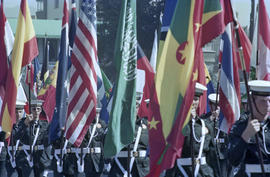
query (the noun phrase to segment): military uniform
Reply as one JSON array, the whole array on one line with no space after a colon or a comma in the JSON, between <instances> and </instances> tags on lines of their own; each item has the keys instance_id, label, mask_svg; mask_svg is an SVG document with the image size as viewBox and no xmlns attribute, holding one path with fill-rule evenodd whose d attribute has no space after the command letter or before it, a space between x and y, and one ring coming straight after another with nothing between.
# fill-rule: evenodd
<instances>
[{"instance_id":1,"label":"military uniform","mask_svg":"<svg viewBox=\"0 0 270 177\"><path fill-rule=\"evenodd\" d=\"M190 135L192 120L191 120L189 124L184 128L183 133L185 137L182 152L181 158L177 159L173 168L166 171L166 177L187 176L192 176L191 155L191 150L190 141L191 137ZM202 149L200 160L196 161L201 164L200 165L198 173L198 177L214 177L214 173L212 168L207 164L206 159L206 154L208 154L210 149L209 148L211 141L211 136L209 132L207 132L211 127L207 124L205 123L206 132ZM198 156L200 150L201 142L197 142L201 139L202 135L202 131L203 125L201 119L197 117L198 118L193 118L194 124L193 140L194 148L194 158L195 160ZM196 167L196 162L195 165Z\"/></svg>"},{"instance_id":2,"label":"military uniform","mask_svg":"<svg viewBox=\"0 0 270 177\"><path fill-rule=\"evenodd\" d=\"M12 177L17 177L18 175L16 167L16 162L17 152L16 145L17 139L15 139L14 134L14 129L17 129L18 125L19 124L14 124L13 127L13 131L11 133L10 142L10 146L7 147L7 154L6 158L7 158L6 162L7 176Z\"/></svg>"},{"instance_id":3,"label":"military uniform","mask_svg":"<svg viewBox=\"0 0 270 177\"><path fill-rule=\"evenodd\" d=\"M6 176L6 170L5 166L6 160L6 148L4 144L5 140L5 133L2 131L0 131L0 176Z\"/></svg>"},{"instance_id":4,"label":"military uniform","mask_svg":"<svg viewBox=\"0 0 270 177\"><path fill-rule=\"evenodd\" d=\"M243 140L241 136L247 125L249 117L250 116L246 113L242 114L240 120L235 123L232 128L229 135L229 141L228 156L231 163L235 168L234 171L235 176L240 177L244 177L249 175L247 174L253 170L260 171L260 164L259 157L256 145L255 137L252 137L248 143ZM261 151L263 156L265 167L266 176L269 177L270 175L270 123L269 118L264 124L264 133L262 129L258 134L258 140ZM263 175L260 173L255 174L255 173L251 174L252 177L258 177ZM263 136L265 137L265 141L263 141Z\"/></svg>"},{"instance_id":5,"label":"military uniform","mask_svg":"<svg viewBox=\"0 0 270 177\"><path fill-rule=\"evenodd\" d=\"M19 121L18 126L14 130L14 138L20 140L20 142L16 158L16 168L18 172L19 176L26 176L28 177L34 174L34 176L38 177L39 176L43 176L44 172L50 168L51 162L49 157L51 153L51 149L48 143L48 124L47 120L42 120L32 121L29 126L26 126L24 122L26 118L23 118ZM33 147L32 158L33 161L31 162L30 144L33 145L34 141L36 141ZM31 144L29 141L31 138Z\"/></svg>"},{"instance_id":6,"label":"military uniform","mask_svg":"<svg viewBox=\"0 0 270 177\"><path fill-rule=\"evenodd\" d=\"M99 123L97 125L96 130L91 141L90 145L88 147L89 140L91 136L91 133L95 123L95 121L92 123L89 130L85 136L83 141L80 146L84 149L74 147L70 144L68 144L67 151L67 153L64 158L64 168L63 173L66 177L71 176L86 177L99 176L102 174L104 165L103 144L104 140L104 134L106 126L105 122L99 119ZM81 149L83 152L83 168L82 168L78 165L82 165L82 164L80 160L81 156Z\"/></svg>"},{"instance_id":7,"label":"military uniform","mask_svg":"<svg viewBox=\"0 0 270 177\"><path fill-rule=\"evenodd\" d=\"M146 117L141 119L137 119L135 128L136 132L136 136L139 128L141 125L142 129L141 134L139 141L138 146L136 153L132 153L135 154L130 156L130 157L134 156L134 163L132 167L131 172L132 177L142 177L146 176L149 172L149 158L147 153L148 143L148 136L147 121ZM108 176L111 177L123 177L124 175L123 170L127 171L128 157L128 150L129 149L125 148L117 155L117 159L114 158L112 162L112 166ZM130 151L132 151L134 147L135 141L130 145ZM121 167L119 165L120 163ZM120 169L123 168L122 170Z\"/></svg>"},{"instance_id":8,"label":"military uniform","mask_svg":"<svg viewBox=\"0 0 270 177\"><path fill-rule=\"evenodd\" d=\"M206 157L208 163L214 171L214 176L219 177L225 177L229 176L230 169L229 164L227 157L228 139L228 135L218 129L219 122L217 119L215 123L213 122L216 120L212 120L210 119L211 113L206 114L204 120L208 127L209 133L211 136L211 140L209 148L209 152ZM217 161L218 159L219 163L218 165ZM220 167L220 172L219 170Z\"/></svg>"}]
</instances>

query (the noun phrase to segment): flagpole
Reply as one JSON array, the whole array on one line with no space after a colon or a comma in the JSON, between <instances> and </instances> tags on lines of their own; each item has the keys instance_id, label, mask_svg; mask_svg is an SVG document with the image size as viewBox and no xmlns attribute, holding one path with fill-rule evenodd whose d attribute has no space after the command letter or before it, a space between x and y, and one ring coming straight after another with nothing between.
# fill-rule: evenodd
<instances>
[{"instance_id":1,"label":"flagpole","mask_svg":"<svg viewBox=\"0 0 270 177\"><path fill-rule=\"evenodd\" d=\"M29 111L29 115L31 115L31 63L29 63L27 67L28 79L28 89L29 95L28 93ZM32 150L33 152L32 146L32 142L31 135L32 137L32 132L31 121L29 125L31 126L29 127L30 133L29 139L30 153L30 160L31 162L33 157L32 154Z\"/></svg>"},{"instance_id":2,"label":"flagpole","mask_svg":"<svg viewBox=\"0 0 270 177\"><path fill-rule=\"evenodd\" d=\"M247 75L246 70L245 62L243 56L243 52L240 40L239 33L239 23L238 25L235 19L234 20L234 28L236 33L237 41L238 48L240 57L241 64L244 78L246 90L248 101L249 108L251 116L251 119L254 119L254 116L253 109L251 105L250 91L248 85ZM256 144L259 155L260 161L260 167L261 165L262 173L263 177L265 177L265 171L264 166L262 153L259 146L258 139L258 135L256 132L255 136Z\"/></svg>"},{"instance_id":3,"label":"flagpole","mask_svg":"<svg viewBox=\"0 0 270 177\"><path fill-rule=\"evenodd\" d=\"M128 146L128 159L127 159L128 161L127 165L128 177L130 177L131 173L130 175L130 161L131 157L130 154L131 156L130 151L131 153L130 148L130 143Z\"/></svg>"},{"instance_id":4,"label":"flagpole","mask_svg":"<svg viewBox=\"0 0 270 177\"><path fill-rule=\"evenodd\" d=\"M221 63L219 62L218 76L216 93L215 111L216 111L219 103L218 98L219 100L218 96L219 92L220 76L221 68ZM220 176L222 177L220 164L219 161L220 156L219 158L219 156L217 143L218 143L216 138L215 144L215 148L217 161L218 171ZM217 117L219 116L215 117L214 122L214 138L215 138L217 134L216 127L216 121L217 121L219 117Z\"/></svg>"},{"instance_id":5,"label":"flagpole","mask_svg":"<svg viewBox=\"0 0 270 177\"><path fill-rule=\"evenodd\" d=\"M195 164L194 161L195 163L194 154L194 145L193 140L194 142L193 136L193 132L192 119L196 119L192 117L189 124L190 128L190 140L191 154L191 158L192 170L192 174L191 172L192 176L193 177L194 177L195 168Z\"/></svg>"}]
</instances>

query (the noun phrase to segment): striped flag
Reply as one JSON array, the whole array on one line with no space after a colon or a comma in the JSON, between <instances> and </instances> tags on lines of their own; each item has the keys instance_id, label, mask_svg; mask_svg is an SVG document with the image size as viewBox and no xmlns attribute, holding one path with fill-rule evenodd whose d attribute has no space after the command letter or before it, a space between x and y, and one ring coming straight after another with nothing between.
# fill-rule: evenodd
<instances>
[{"instance_id":1,"label":"striped flag","mask_svg":"<svg viewBox=\"0 0 270 177\"><path fill-rule=\"evenodd\" d=\"M81 143L91 123L95 117L96 113L97 95L97 73L100 73L100 69L98 64L97 51L97 44L96 23L97 19L96 14L96 0L83 0L80 11L79 19L74 43L73 48L73 52L71 58L72 65L70 69L71 69L71 74L70 87L68 108L66 125L65 130L65 136L70 142L76 146L80 146Z\"/></svg>"},{"instance_id":2,"label":"striped flag","mask_svg":"<svg viewBox=\"0 0 270 177\"><path fill-rule=\"evenodd\" d=\"M9 137L13 124L16 122L15 109L17 92L17 88L19 83L19 79L21 67L31 62L38 54L38 50L37 43L33 26L29 8L28 9L28 4L26 0L22 0L21 2L16 33L14 45L10 67L8 73L6 86L8 89L6 91L1 114L1 124L3 129Z\"/></svg>"},{"instance_id":3,"label":"striped flag","mask_svg":"<svg viewBox=\"0 0 270 177\"><path fill-rule=\"evenodd\" d=\"M257 74L257 78L262 80L266 80L270 81L270 22L266 9L264 2L264 0L260 0L259 3L259 15L258 34L258 59Z\"/></svg>"},{"instance_id":4,"label":"striped flag","mask_svg":"<svg viewBox=\"0 0 270 177\"><path fill-rule=\"evenodd\" d=\"M56 139L60 138L61 134L61 129L64 128L67 106L66 102L67 96L67 82L68 60L68 53L69 45L68 32L69 26L68 22L69 18L69 8L68 0L64 0L62 24L61 40L59 58L59 62L57 78L56 93L56 107L55 107L53 116L52 121L49 132L49 142L55 141Z\"/></svg>"},{"instance_id":5,"label":"striped flag","mask_svg":"<svg viewBox=\"0 0 270 177\"><path fill-rule=\"evenodd\" d=\"M220 129L225 132L228 132L232 125L240 116L240 85L238 73L238 68L236 55L234 50L236 46L233 45L235 45L235 41L233 37L230 24L228 24L222 36L223 44L222 59L221 64L220 87L220 107L225 117L225 119L220 118Z\"/></svg>"},{"instance_id":6,"label":"striped flag","mask_svg":"<svg viewBox=\"0 0 270 177\"><path fill-rule=\"evenodd\" d=\"M8 62L8 57L10 54L12 50L14 41L14 37L10 26L5 16L3 8L3 0L1 0L0 11L0 55L0 64L1 62L0 69L0 111L1 113L1 109L5 91L5 86L7 77L9 61Z\"/></svg>"}]
</instances>

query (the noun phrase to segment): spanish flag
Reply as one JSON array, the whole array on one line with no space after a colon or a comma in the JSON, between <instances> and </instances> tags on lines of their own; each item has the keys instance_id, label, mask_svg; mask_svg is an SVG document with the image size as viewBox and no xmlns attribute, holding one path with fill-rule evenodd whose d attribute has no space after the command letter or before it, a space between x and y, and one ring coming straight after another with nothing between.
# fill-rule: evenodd
<instances>
[{"instance_id":1,"label":"spanish flag","mask_svg":"<svg viewBox=\"0 0 270 177\"><path fill-rule=\"evenodd\" d=\"M31 62L38 54L38 48L34 30L28 5L27 0L22 0L21 2L19 15L18 18L17 28L15 38L11 62L8 72L6 87L6 92L3 104L3 108L1 114L1 124L2 128L7 134L7 136L10 136L11 129L16 120L15 110L16 104L17 88L19 83L19 79L21 68Z\"/></svg>"},{"instance_id":2,"label":"spanish flag","mask_svg":"<svg viewBox=\"0 0 270 177\"><path fill-rule=\"evenodd\" d=\"M149 119L149 134L151 173L147 176L158 176L162 170L173 167L175 161L181 154L184 137L182 133L184 126L188 123L190 115L190 111L194 96L195 84L198 79L198 61L201 50L201 30L204 5L204 0L182 0L177 2L176 8L174 14L163 48L160 61L156 71L155 86L156 92L153 92L151 96L150 103L151 115Z\"/></svg>"}]
</instances>

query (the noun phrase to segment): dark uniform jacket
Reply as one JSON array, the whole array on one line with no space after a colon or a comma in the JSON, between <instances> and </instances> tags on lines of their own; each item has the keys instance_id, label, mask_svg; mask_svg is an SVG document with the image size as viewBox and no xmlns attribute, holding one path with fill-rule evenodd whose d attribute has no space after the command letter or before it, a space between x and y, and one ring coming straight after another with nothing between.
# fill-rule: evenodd
<instances>
[{"instance_id":1,"label":"dark uniform jacket","mask_svg":"<svg viewBox=\"0 0 270 177\"><path fill-rule=\"evenodd\" d=\"M229 174L230 169L228 165L227 153L228 143L228 135L222 131L219 132L218 140L214 139L217 137L219 121L213 122L215 121L210 119L211 113L211 112L206 114L204 119L209 131L209 133L211 136L211 140L209 148L209 153L207 153L207 162L211 167L214 171L214 176L221 177L227 177Z\"/></svg>"},{"instance_id":2,"label":"dark uniform jacket","mask_svg":"<svg viewBox=\"0 0 270 177\"><path fill-rule=\"evenodd\" d=\"M0 154L0 161L5 161L6 159L6 155L7 153L5 145L4 147L3 145L2 150ZM0 142L5 142L5 132L1 131L0 134Z\"/></svg>"},{"instance_id":3,"label":"dark uniform jacket","mask_svg":"<svg viewBox=\"0 0 270 177\"><path fill-rule=\"evenodd\" d=\"M86 154L85 158L84 159L84 172L86 176L91 176L95 175L96 176L101 174L103 170L104 166L103 143L104 145L104 134L106 127L105 121L99 120L99 124L102 126L99 128L97 127L89 148L99 148L101 149L101 153L94 153ZM69 153L65 155L64 160L64 174L71 175L73 175L78 174L77 159L75 153ZM87 133L84 138L82 144L81 142L81 147L83 148L87 147L91 135L89 131L87 131ZM67 147L67 149L74 148L74 146L69 143ZM90 130L92 130L95 120L94 121L91 126Z\"/></svg>"},{"instance_id":4,"label":"dark uniform jacket","mask_svg":"<svg viewBox=\"0 0 270 177\"><path fill-rule=\"evenodd\" d=\"M51 153L51 149L48 144L48 131L49 125L47 121L45 120L39 120L35 122L31 122L30 126L25 125L24 120L25 122L25 118L22 118L19 122L17 128L16 126L13 130L15 140L19 139L20 141L20 145L18 146L26 145L30 145L30 136L32 144L34 140L34 135L37 131L37 128L40 127L40 128L37 140L35 146L40 145L44 145L44 150L33 150L33 162L34 166L32 166L36 169L38 169L38 173L42 173L44 170L49 169L51 162L49 156ZM24 166L28 163L25 152L22 150L18 150L16 159L16 163L17 167ZM31 135L30 132L30 128L31 126L32 130Z\"/></svg>"},{"instance_id":5,"label":"dark uniform jacket","mask_svg":"<svg viewBox=\"0 0 270 177\"><path fill-rule=\"evenodd\" d=\"M243 140L241 136L246 127L248 122L249 117L246 113L242 115L241 116L241 117L233 126L230 132L229 137L229 141L228 156L230 161L235 168L233 172L237 175L235 176L244 177L248 175L245 172L245 164L260 164L259 161L259 154L256 145L255 137L251 138L249 142L247 143ZM262 129L258 134L259 147L260 147L263 157L264 160L264 164L270 164L270 155L265 152L262 134ZM265 133L265 142L267 150L270 151L270 123L269 119L264 123L267 123L267 126L264 133ZM260 174L253 174L252 177L259 176L263 176ZM266 176L270 176L269 172Z\"/></svg>"},{"instance_id":6,"label":"dark uniform jacket","mask_svg":"<svg viewBox=\"0 0 270 177\"><path fill-rule=\"evenodd\" d=\"M191 119L190 122L183 130L185 138L184 141L181 158L191 158L190 135L191 128L190 130ZM214 177L213 170L208 164L204 164L206 165L200 165L199 174L198 172L198 177ZM200 157L207 157L205 156L209 153L210 147L209 149L212 137L211 139L210 131L205 136L205 140L203 148L202 156ZM175 166L171 169L167 170L166 175L168 177L184 176L180 171L177 165L177 162L175 162ZM197 117L196 120L194 127L195 136L199 139L201 138L202 127L201 122ZM194 151L194 160L198 157L200 146L201 143L197 142L193 137ZM182 166L189 177L192 175L192 166L187 166L184 165ZM205 125L208 130L208 132L211 128L206 122Z\"/></svg>"},{"instance_id":7,"label":"dark uniform jacket","mask_svg":"<svg viewBox=\"0 0 270 177\"><path fill-rule=\"evenodd\" d=\"M130 144L130 150L132 151L134 147L135 141L137 134L139 126L143 126L141 125L144 124L139 141L138 148L137 146L137 151L147 151L148 145L148 131L147 127L148 123L147 122L147 118L141 118L143 119L138 118L136 122L135 131L136 131L134 139L134 142ZM142 177L146 176L149 172L149 159L148 155L145 157L135 157L134 163L131 171L132 177ZM111 177L122 177L123 175L122 171L120 169L115 161L114 159L112 165L109 175ZM118 159L125 170L127 170L128 158L122 158L118 157ZM129 149L125 148L121 151L129 151L127 150Z\"/></svg>"}]
</instances>

